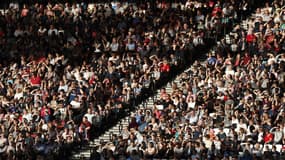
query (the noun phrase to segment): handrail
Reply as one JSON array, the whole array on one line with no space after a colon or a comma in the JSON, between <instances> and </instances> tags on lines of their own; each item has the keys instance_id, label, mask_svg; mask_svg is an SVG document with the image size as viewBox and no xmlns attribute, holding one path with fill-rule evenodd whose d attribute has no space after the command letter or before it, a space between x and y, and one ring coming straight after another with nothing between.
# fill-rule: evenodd
<instances>
[{"instance_id":1,"label":"handrail","mask_svg":"<svg viewBox=\"0 0 285 160\"><path fill-rule=\"evenodd\" d=\"M113 141L113 135L114 133L113 132L109 132L109 140L112 141Z\"/></svg>"},{"instance_id":2,"label":"handrail","mask_svg":"<svg viewBox=\"0 0 285 160\"><path fill-rule=\"evenodd\" d=\"M123 126L121 120L119 122L119 132L121 133L123 129Z\"/></svg>"}]
</instances>

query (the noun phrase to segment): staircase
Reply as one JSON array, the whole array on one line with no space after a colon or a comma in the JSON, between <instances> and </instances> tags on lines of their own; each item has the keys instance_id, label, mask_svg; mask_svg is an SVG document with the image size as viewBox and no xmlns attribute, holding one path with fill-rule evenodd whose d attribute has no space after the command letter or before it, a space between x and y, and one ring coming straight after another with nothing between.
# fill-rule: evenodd
<instances>
[{"instance_id":1,"label":"staircase","mask_svg":"<svg viewBox=\"0 0 285 160\"><path fill-rule=\"evenodd\" d=\"M139 105L137 109L134 111L130 112L130 116L127 116L119 121L115 126L111 128L102 135L93 141L89 142L89 145L81 149L79 153L74 154L71 159L74 160L89 160L89 159L94 148L98 147L99 145L109 143L111 138L113 134L117 135L121 135L121 131L129 125L129 121L132 114L133 115L140 109L153 109L154 101L155 101L160 98L159 91L157 91L154 96L149 97L146 101ZM172 94L172 84L176 84L178 88L181 87L182 83L180 83L180 78L181 74L176 76L174 80L170 82L165 86L164 87L166 90L167 94ZM201 65L205 65L206 63L205 59L204 58L202 59L198 59ZM194 69L192 65L191 67L187 68L184 72L189 72L189 71ZM100 151L100 149L97 150Z\"/></svg>"},{"instance_id":2,"label":"staircase","mask_svg":"<svg viewBox=\"0 0 285 160\"><path fill-rule=\"evenodd\" d=\"M131 115L135 114L138 110L139 109L152 109L154 104L154 101L159 98L159 92L158 92L153 96L149 97L144 103L139 105L137 109L137 110L130 112L130 116L128 116L120 120L115 126L111 128L102 135L93 141L89 142L88 146L84 147L80 150L80 153L75 153L72 157L71 159L74 160L86 160L90 158L92 151L95 148L101 144L110 142L110 138L111 138L113 134L118 135L120 135L122 130L127 127L128 127ZM179 81L179 76L177 76L174 81L167 83L167 85L165 87L167 93L170 94L171 94L172 90L172 83L176 83L180 88Z\"/></svg>"},{"instance_id":3,"label":"staircase","mask_svg":"<svg viewBox=\"0 0 285 160\"><path fill-rule=\"evenodd\" d=\"M119 121L115 126L111 128L102 135L93 141L89 142L90 143L86 146L80 149L79 153L75 151L71 157L72 160L89 160L90 157L93 150L101 144L104 144L110 142L110 138L111 138L113 134L118 135L120 135L123 128L128 127L129 122L130 118L131 115L135 114L138 110L139 109L144 108L149 109L153 108L154 102L159 96L159 91L156 91L155 95L150 97L145 101L141 104L139 105L135 111L130 112L130 116L128 116L127 116ZM163 87L166 89L167 94L171 94L172 90L172 83L176 83L178 88L179 87L181 86L180 82L180 75L177 75L173 81L168 83L167 84L167 85ZM250 18L252 18L252 14L251 16L245 20L243 20L240 24L243 29L247 29L248 27L247 23ZM205 57L198 59L201 65L205 65ZM187 72L193 69L193 65L192 66L188 68L183 72ZM231 33L227 34L222 38L227 39L228 39L230 34ZM100 152L100 149L97 150ZM203 55L206 56L206 55L207 54Z\"/></svg>"}]
</instances>

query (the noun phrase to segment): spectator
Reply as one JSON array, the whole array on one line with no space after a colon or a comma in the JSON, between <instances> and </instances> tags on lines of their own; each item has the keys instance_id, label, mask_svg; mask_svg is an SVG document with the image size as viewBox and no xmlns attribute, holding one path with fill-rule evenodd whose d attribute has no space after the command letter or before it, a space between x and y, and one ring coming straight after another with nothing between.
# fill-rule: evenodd
<instances>
[{"instance_id":1,"label":"spectator","mask_svg":"<svg viewBox=\"0 0 285 160\"><path fill-rule=\"evenodd\" d=\"M89 140L90 136L91 123L88 121L88 117L84 116L82 121L79 127L79 133L83 135L80 135L85 138L83 139Z\"/></svg>"}]
</instances>

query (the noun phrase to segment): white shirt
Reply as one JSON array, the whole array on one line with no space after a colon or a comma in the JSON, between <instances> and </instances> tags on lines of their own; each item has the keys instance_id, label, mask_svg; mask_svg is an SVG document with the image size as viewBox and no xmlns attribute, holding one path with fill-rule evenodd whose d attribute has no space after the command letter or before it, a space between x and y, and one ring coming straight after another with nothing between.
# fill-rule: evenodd
<instances>
[{"instance_id":1,"label":"white shirt","mask_svg":"<svg viewBox=\"0 0 285 160\"><path fill-rule=\"evenodd\" d=\"M139 144L141 144L143 141L143 136L137 131L136 130L135 135Z\"/></svg>"},{"instance_id":2,"label":"white shirt","mask_svg":"<svg viewBox=\"0 0 285 160\"><path fill-rule=\"evenodd\" d=\"M15 37L22 36L23 35L23 31L21 30L15 30L14 35Z\"/></svg>"},{"instance_id":3,"label":"white shirt","mask_svg":"<svg viewBox=\"0 0 285 160\"><path fill-rule=\"evenodd\" d=\"M226 70L225 72L226 76L230 75L234 76L235 71L233 70Z\"/></svg>"},{"instance_id":4,"label":"white shirt","mask_svg":"<svg viewBox=\"0 0 285 160\"><path fill-rule=\"evenodd\" d=\"M58 30L56 29L49 29L48 32L48 36L51 36L54 31L55 35L58 35Z\"/></svg>"},{"instance_id":5,"label":"white shirt","mask_svg":"<svg viewBox=\"0 0 285 160\"><path fill-rule=\"evenodd\" d=\"M83 116L85 117L86 116L89 122L92 124L92 120L94 116L95 118L95 115L93 114L87 113Z\"/></svg>"},{"instance_id":6,"label":"white shirt","mask_svg":"<svg viewBox=\"0 0 285 160\"><path fill-rule=\"evenodd\" d=\"M247 125L245 123L243 124L239 123L238 122L237 127L238 130L242 128L245 130L247 129Z\"/></svg>"},{"instance_id":7,"label":"white shirt","mask_svg":"<svg viewBox=\"0 0 285 160\"><path fill-rule=\"evenodd\" d=\"M207 139L203 137L203 142L205 143L205 147L208 149L210 149L212 144L212 141L209 139Z\"/></svg>"},{"instance_id":8,"label":"white shirt","mask_svg":"<svg viewBox=\"0 0 285 160\"><path fill-rule=\"evenodd\" d=\"M203 21L205 17L203 16L205 15L197 15L195 18L197 22L201 20Z\"/></svg>"},{"instance_id":9,"label":"white shirt","mask_svg":"<svg viewBox=\"0 0 285 160\"><path fill-rule=\"evenodd\" d=\"M260 132L258 134L258 142L262 142L263 140L263 134L264 133Z\"/></svg>"},{"instance_id":10,"label":"white shirt","mask_svg":"<svg viewBox=\"0 0 285 160\"><path fill-rule=\"evenodd\" d=\"M202 38L198 36L199 37L195 37L193 40L193 42L194 46L195 46L199 45L204 44L203 39Z\"/></svg>"},{"instance_id":11,"label":"white shirt","mask_svg":"<svg viewBox=\"0 0 285 160\"><path fill-rule=\"evenodd\" d=\"M24 119L22 120L26 119L29 123L32 119L32 114L30 113L26 113L28 114L24 114L22 118Z\"/></svg>"},{"instance_id":12,"label":"white shirt","mask_svg":"<svg viewBox=\"0 0 285 160\"><path fill-rule=\"evenodd\" d=\"M195 102L189 102L188 105L189 108L195 108Z\"/></svg>"},{"instance_id":13,"label":"white shirt","mask_svg":"<svg viewBox=\"0 0 285 160\"><path fill-rule=\"evenodd\" d=\"M117 43L111 43L110 47L111 45L111 51L114 52L118 51L119 47L119 44Z\"/></svg>"},{"instance_id":14,"label":"white shirt","mask_svg":"<svg viewBox=\"0 0 285 160\"><path fill-rule=\"evenodd\" d=\"M68 86L66 85L62 85L64 86L59 86L58 91L63 90L65 92L69 91L68 90Z\"/></svg>"},{"instance_id":15,"label":"white shirt","mask_svg":"<svg viewBox=\"0 0 285 160\"><path fill-rule=\"evenodd\" d=\"M238 122L239 124L238 119L232 119L232 124L238 124Z\"/></svg>"},{"instance_id":16,"label":"white shirt","mask_svg":"<svg viewBox=\"0 0 285 160\"><path fill-rule=\"evenodd\" d=\"M218 150L222 149L221 148L221 142L219 141L214 141L215 148Z\"/></svg>"},{"instance_id":17,"label":"white shirt","mask_svg":"<svg viewBox=\"0 0 285 160\"><path fill-rule=\"evenodd\" d=\"M196 123L198 121L198 117L196 115L194 116L190 116L189 119L190 124Z\"/></svg>"},{"instance_id":18,"label":"white shirt","mask_svg":"<svg viewBox=\"0 0 285 160\"><path fill-rule=\"evenodd\" d=\"M21 93L17 93L14 95L14 99L19 99L23 97L23 92L19 92Z\"/></svg>"},{"instance_id":19,"label":"white shirt","mask_svg":"<svg viewBox=\"0 0 285 160\"><path fill-rule=\"evenodd\" d=\"M71 107L75 109L80 108L81 104L81 103L73 100L74 101L72 101L69 103L73 106Z\"/></svg>"},{"instance_id":20,"label":"white shirt","mask_svg":"<svg viewBox=\"0 0 285 160\"><path fill-rule=\"evenodd\" d=\"M93 76L93 72L91 72L87 71L89 72L84 72L83 75L84 79L88 80L89 78Z\"/></svg>"},{"instance_id":21,"label":"white shirt","mask_svg":"<svg viewBox=\"0 0 285 160\"><path fill-rule=\"evenodd\" d=\"M38 32L42 34L46 32L47 29L45 28L41 28L43 29L38 29Z\"/></svg>"}]
</instances>

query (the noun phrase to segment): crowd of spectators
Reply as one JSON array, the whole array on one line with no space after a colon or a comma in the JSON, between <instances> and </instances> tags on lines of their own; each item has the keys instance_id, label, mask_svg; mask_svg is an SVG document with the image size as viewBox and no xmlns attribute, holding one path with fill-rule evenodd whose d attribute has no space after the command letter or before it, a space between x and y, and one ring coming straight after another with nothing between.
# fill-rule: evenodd
<instances>
[{"instance_id":1,"label":"crowd of spectators","mask_svg":"<svg viewBox=\"0 0 285 160\"><path fill-rule=\"evenodd\" d=\"M121 111L132 104L131 100L139 98L143 94L148 94L146 90L154 86L155 82L166 81L171 71L178 68L191 61L193 49L202 50L205 45L205 37L218 36L233 23L244 13L239 12L240 4L233 1L226 2L222 1L189 1L173 5L166 3L134 3L86 4L36 3L29 5L10 4L8 8L0 12L0 99L0 152L1 158L8 159L55 159L56 153L66 157L74 144L90 140L94 134L99 133L114 117L121 115ZM225 24L221 22L224 17L229 18ZM250 6L245 0L243 5Z\"/></svg>"},{"instance_id":2,"label":"crowd of spectators","mask_svg":"<svg viewBox=\"0 0 285 160\"><path fill-rule=\"evenodd\" d=\"M244 160L263 159L272 159L276 160L285 158L285 126L284 122L285 114L285 53L285 32L284 28L285 16L284 1L265 2L265 7L257 8L256 12L246 23L246 27L236 24L229 36L219 41L217 46L208 54L207 60L203 63L196 61L188 72L183 73L180 77L180 83L172 83L172 93L167 93L165 88L160 89L160 95L153 107L140 109L132 116L129 127L125 128L120 135L113 135L112 142L98 148L100 152L94 151L91 158L136 159L168 158L173 159L240 159ZM227 8L231 8L231 3L219 4L225 6L221 12L226 12Z\"/></svg>"}]
</instances>

